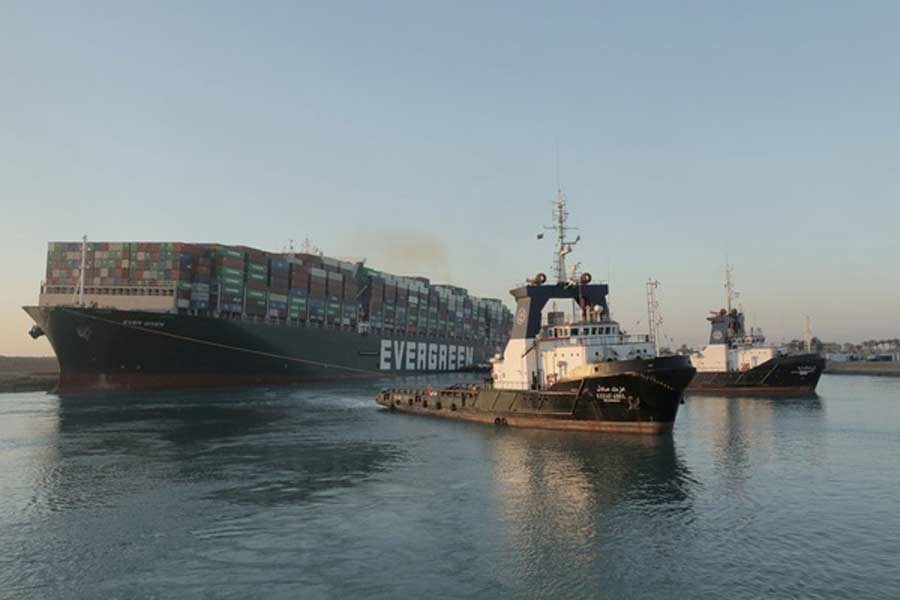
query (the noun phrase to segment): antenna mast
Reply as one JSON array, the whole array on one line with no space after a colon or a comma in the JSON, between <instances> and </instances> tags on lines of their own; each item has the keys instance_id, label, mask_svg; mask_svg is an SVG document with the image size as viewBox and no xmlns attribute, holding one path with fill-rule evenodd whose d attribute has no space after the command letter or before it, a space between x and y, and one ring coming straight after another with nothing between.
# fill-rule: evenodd
<instances>
[{"instance_id":1,"label":"antenna mast","mask_svg":"<svg viewBox=\"0 0 900 600\"><path fill-rule=\"evenodd\" d=\"M654 344L654 353L658 354L659 350L658 335L659 326L663 323L659 310L659 303L656 296L656 291L659 286L659 281L648 278L646 285L648 321L650 341Z\"/></svg>"},{"instance_id":2,"label":"antenna mast","mask_svg":"<svg viewBox=\"0 0 900 600\"><path fill-rule=\"evenodd\" d=\"M805 317L805 331L804 333L807 352L812 352L812 334L810 322L810 318L807 314Z\"/></svg>"},{"instance_id":3,"label":"antenna mast","mask_svg":"<svg viewBox=\"0 0 900 600\"><path fill-rule=\"evenodd\" d=\"M566 209L566 197L559 188L554 205L554 218L555 224L552 226L545 226L545 229L556 231L557 238L556 250L554 262L554 268L557 278L557 283L566 283L567 279L567 275L565 261L565 256L572 252L572 247L581 240L579 235L575 240L566 241L566 233L575 228L567 227L568 212Z\"/></svg>"},{"instance_id":4,"label":"antenna mast","mask_svg":"<svg viewBox=\"0 0 900 600\"><path fill-rule=\"evenodd\" d=\"M734 291L732 277L732 269L731 265L726 263L725 274L726 303L728 313L731 312L735 294Z\"/></svg>"},{"instance_id":5,"label":"antenna mast","mask_svg":"<svg viewBox=\"0 0 900 600\"><path fill-rule=\"evenodd\" d=\"M308 236L303 240L301 247L301 252L306 253L304 254L321 255L322 254L319 248L312 243Z\"/></svg>"},{"instance_id":6,"label":"antenna mast","mask_svg":"<svg viewBox=\"0 0 900 600\"><path fill-rule=\"evenodd\" d=\"M85 269L86 267L86 257L87 237L85 234L82 239L81 255L81 259L79 273L79 279L77 291L78 297L78 306L85 307L84 298Z\"/></svg>"}]
</instances>

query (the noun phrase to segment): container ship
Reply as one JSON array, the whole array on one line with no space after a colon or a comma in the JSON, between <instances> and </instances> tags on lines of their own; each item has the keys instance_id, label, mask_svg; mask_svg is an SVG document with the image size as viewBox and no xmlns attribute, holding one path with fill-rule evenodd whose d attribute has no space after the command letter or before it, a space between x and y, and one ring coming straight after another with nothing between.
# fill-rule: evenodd
<instances>
[{"instance_id":1,"label":"container ship","mask_svg":"<svg viewBox=\"0 0 900 600\"><path fill-rule=\"evenodd\" d=\"M564 197L559 191L555 205L557 238L555 265L557 281L551 284L542 272L510 292L517 302L514 323L504 353L492 358L492 377L489 385L454 386L449 388L385 389L376 398L376 402L390 411L507 426L597 432L660 434L671 432L684 391L696 373L687 356L657 356L653 335L629 335L611 318L607 300L608 284L593 283L589 273L567 273L564 259L581 236L572 241L565 240L567 213ZM574 306L572 317L553 307L556 301Z\"/></svg>"},{"instance_id":2,"label":"container ship","mask_svg":"<svg viewBox=\"0 0 900 600\"><path fill-rule=\"evenodd\" d=\"M161 242L86 242L50 242L48 247L47 270L37 305L23 307L36 323L29 334L36 338L46 334L61 367L57 393L64 394L110 391L300 382L472 369L483 364L507 341L512 315L500 300L470 296L465 288L433 284L427 278L398 276L367 267L364 261L338 260L313 251L272 253L248 247L203 243Z\"/></svg>"},{"instance_id":3,"label":"container ship","mask_svg":"<svg viewBox=\"0 0 900 600\"><path fill-rule=\"evenodd\" d=\"M726 266L726 306L708 316L711 328L708 346L691 355L692 364L697 368L697 374L689 387L689 391L731 394L761 393L766 394L813 394L826 364L825 358L810 350L811 343L807 343L809 352L793 354L780 347L767 344L763 333L757 328L746 329L743 312L734 307L735 293L733 287L730 266Z\"/></svg>"}]
</instances>

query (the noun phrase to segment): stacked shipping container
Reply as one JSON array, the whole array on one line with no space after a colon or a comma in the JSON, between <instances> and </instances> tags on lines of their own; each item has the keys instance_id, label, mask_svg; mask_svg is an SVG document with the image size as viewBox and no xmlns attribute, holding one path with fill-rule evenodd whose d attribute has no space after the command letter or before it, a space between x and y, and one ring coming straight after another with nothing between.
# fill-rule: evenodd
<instances>
[{"instance_id":1,"label":"stacked shipping container","mask_svg":"<svg viewBox=\"0 0 900 600\"><path fill-rule=\"evenodd\" d=\"M237 248L215 245L211 250L212 269L213 281L212 290L215 295L210 297L210 307L215 307L219 312L229 314L243 314L243 307L245 290L244 285L244 274L245 266L244 253Z\"/></svg>"},{"instance_id":2,"label":"stacked shipping container","mask_svg":"<svg viewBox=\"0 0 900 600\"><path fill-rule=\"evenodd\" d=\"M427 279L397 276L367 268L360 264L309 254L274 254L247 247L169 242L87 243L85 250L85 287L94 293L171 295L173 310L198 313L244 315L256 318L355 328L359 319L367 322L370 330L409 335L484 340L501 344L505 339L511 323L511 314L499 300L470 297L465 289L446 285L431 285ZM82 246L80 242L52 242L48 248L46 290L57 293L74 293L79 280Z\"/></svg>"}]
</instances>

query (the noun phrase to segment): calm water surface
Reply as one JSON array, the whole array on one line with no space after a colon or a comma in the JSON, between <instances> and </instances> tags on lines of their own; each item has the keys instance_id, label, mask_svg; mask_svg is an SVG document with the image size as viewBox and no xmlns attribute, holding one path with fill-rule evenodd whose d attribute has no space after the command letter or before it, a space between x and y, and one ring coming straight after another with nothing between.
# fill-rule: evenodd
<instances>
[{"instance_id":1,"label":"calm water surface","mask_svg":"<svg viewBox=\"0 0 900 600\"><path fill-rule=\"evenodd\" d=\"M689 396L671 437L656 438L527 431L390 414L377 409L371 398L382 383L63 400L41 393L0 395L0 597L17 598L694 598L900 598L900 379L825 376L817 398L782 400Z\"/></svg>"}]
</instances>

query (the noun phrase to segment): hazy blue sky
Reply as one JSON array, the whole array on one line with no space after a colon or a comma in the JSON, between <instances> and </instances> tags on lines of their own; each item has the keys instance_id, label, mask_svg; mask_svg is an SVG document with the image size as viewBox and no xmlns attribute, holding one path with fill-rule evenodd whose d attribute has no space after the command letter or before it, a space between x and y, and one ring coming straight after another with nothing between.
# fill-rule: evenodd
<instances>
[{"instance_id":1,"label":"hazy blue sky","mask_svg":"<svg viewBox=\"0 0 900 600\"><path fill-rule=\"evenodd\" d=\"M658 277L666 333L677 342L699 343L707 336L706 313L722 304L722 269L727 253L747 312L774 340L802 335L804 313L822 338L843 340L900 336L900 193L900 2L683 2L489 3L7 2L0 0L0 274L0 354L49 353L49 347L24 335L30 324L20 305L36 302L48 239L231 241L275 250L307 235L331 256L366 256L370 265L398 272L416 272L505 299L512 284L549 267L551 246L534 235L549 218L555 187L555 144L558 139L562 182L583 240L575 256L600 279L612 272L612 312L629 329L645 314L644 280Z\"/></svg>"}]
</instances>

